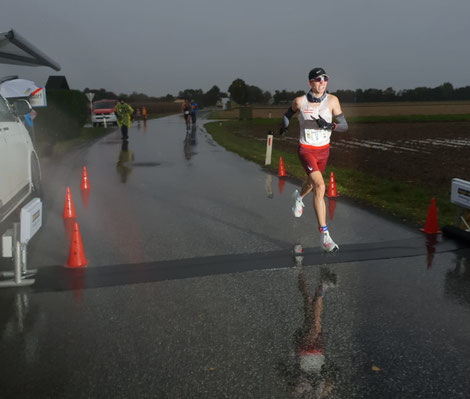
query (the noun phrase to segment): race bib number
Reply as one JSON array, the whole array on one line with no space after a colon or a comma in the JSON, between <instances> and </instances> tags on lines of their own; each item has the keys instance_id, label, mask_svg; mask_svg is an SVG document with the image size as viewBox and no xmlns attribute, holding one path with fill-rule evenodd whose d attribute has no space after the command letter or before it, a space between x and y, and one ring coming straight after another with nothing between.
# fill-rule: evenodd
<instances>
[{"instance_id":1,"label":"race bib number","mask_svg":"<svg viewBox=\"0 0 470 399\"><path fill-rule=\"evenodd\" d=\"M184 111L185 116L186 115L189 115L190 112L188 111Z\"/></svg>"},{"instance_id":2,"label":"race bib number","mask_svg":"<svg viewBox=\"0 0 470 399\"><path fill-rule=\"evenodd\" d=\"M319 146L323 145L328 144L330 139L331 133L331 131L327 130L305 129L305 138L308 144L316 146Z\"/></svg>"}]
</instances>

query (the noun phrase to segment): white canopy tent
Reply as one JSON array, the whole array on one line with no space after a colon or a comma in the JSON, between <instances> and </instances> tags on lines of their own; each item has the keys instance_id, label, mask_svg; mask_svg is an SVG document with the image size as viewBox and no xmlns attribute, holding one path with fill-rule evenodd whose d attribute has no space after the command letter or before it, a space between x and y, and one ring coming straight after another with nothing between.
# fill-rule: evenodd
<instances>
[{"instance_id":1,"label":"white canopy tent","mask_svg":"<svg viewBox=\"0 0 470 399\"><path fill-rule=\"evenodd\" d=\"M11 79L0 80L0 94L5 98L29 97L31 95L39 89L40 89L33 81L22 79L18 79L14 77Z\"/></svg>"}]
</instances>

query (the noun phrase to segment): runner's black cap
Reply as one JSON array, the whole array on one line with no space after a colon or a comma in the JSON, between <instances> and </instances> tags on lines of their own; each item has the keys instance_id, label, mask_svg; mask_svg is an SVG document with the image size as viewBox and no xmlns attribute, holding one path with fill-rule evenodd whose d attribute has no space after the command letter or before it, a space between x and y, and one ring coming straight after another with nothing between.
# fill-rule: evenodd
<instances>
[{"instance_id":1,"label":"runner's black cap","mask_svg":"<svg viewBox=\"0 0 470 399\"><path fill-rule=\"evenodd\" d=\"M323 68L315 68L310 71L308 76L309 80L309 81L318 77L323 76L323 75L328 76Z\"/></svg>"}]
</instances>

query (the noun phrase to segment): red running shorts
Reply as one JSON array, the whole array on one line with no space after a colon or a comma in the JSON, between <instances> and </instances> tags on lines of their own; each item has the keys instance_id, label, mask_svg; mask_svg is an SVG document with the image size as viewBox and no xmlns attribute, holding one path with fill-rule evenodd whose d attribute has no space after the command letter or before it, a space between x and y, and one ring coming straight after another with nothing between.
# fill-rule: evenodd
<instances>
[{"instance_id":1,"label":"red running shorts","mask_svg":"<svg viewBox=\"0 0 470 399\"><path fill-rule=\"evenodd\" d=\"M329 145L326 147L318 149L314 148L298 147L298 155L301 163L307 175L310 175L312 172L317 171L323 172L326 166L329 154Z\"/></svg>"}]
</instances>

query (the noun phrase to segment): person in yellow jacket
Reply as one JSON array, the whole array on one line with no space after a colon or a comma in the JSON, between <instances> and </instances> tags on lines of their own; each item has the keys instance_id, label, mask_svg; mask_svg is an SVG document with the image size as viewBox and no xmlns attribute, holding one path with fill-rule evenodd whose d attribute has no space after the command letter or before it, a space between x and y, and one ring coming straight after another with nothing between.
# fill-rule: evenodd
<instances>
[{"instance_id":1,"label":"person in yellow jacket","mask_svg":"<svg viewBox=\"0 0 470 399\"><path fill-rule=\"evenodd\" d=\"M129 105L125 103L123 98L120 98L117 104L114 109L115 115L116 113L117 123L121 130L123 140L128 140L128 128L131 123L131 119L134 112L133 108Z\"/></svg>"},{"instance_id":2,"label":"person in yellow jacket","mask_svg":"<svg viewBox=\"0 0 470 399\"><path fill-rule=\"evenodd\" d=\"M147 110L145 106L143 107L142 108L142 116L144 121L148 120L147 119Z\"/></svg>"}]
</instances>

